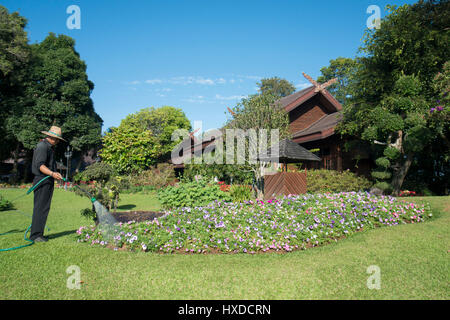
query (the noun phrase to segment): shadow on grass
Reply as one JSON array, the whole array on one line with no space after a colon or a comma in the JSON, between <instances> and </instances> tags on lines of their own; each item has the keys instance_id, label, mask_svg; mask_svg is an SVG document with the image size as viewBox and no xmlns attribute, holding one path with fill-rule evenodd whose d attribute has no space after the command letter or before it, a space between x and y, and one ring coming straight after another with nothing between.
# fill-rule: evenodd
<instances>
[{"instance_id":1,"label":"shadow on grass","mask_svg":"<svg viewBox=\"0 0 450 320\"><path fill-rule=\"evenodd\" d=\"M74 234L77 230L75 229L73 230L65 231L57 233L47 235L48 239L54 239L65 236L72 234Z\"/></svg>"},{"instance_id":2,"label":"shadow on grass","mask_svg":"<svg viewBox=\"0 0 450 320\"><path fill-rule=\"evenodd\" d=\"M14 233L22 233L26 231L26 229L21 230L15 229L2 233L0 233L0 236Z\"/></svg>"},{"instance_id":3,"label":"shadow on grass","mask_svg":"<svg viewBox=\"0 0 450 320\"><path fill-rule=\"evenodd\" d=\"M134 208L137 206L133 204L127 204L125 205L121 205L116 208L118 209L125 210L129 210Z\"/></svg>"}]
</instances>

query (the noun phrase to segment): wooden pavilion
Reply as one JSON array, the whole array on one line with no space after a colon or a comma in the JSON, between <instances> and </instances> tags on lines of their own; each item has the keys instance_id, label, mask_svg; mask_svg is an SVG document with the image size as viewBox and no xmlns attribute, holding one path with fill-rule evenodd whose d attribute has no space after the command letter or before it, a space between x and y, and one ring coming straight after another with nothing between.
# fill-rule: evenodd
<instances>
[{"instance_id":1,"label":"wooden pavilion","mask_svg":"<svg viewBox=\"0 0 450 320\"><path fill-rule=\"evenodd\" d=\"M294 194L302 194L307 192L307 169L303 172L288 172L287 167L287 163L306 162L316 162L321 160L321 159L298 144L288 139L284 139L278 143L278 144L267 150L266 154L258 157L260 161L275 162L283 164L281 172L277 172L273 174L264 175L264 198L267 200L276 196ZM271 154L271 150L278 150L278 154Z\"/></svg>"}]
</instances>

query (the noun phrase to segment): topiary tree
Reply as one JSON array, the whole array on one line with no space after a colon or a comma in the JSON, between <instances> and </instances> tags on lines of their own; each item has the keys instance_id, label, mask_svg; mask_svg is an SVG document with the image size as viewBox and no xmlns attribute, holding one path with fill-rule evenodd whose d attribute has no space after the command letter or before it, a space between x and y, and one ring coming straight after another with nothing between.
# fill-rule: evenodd
<instances>
[{"instance_id":1,"label":"topiary tree","mask_svg":"<svg viewBox=\"0 0 450 320\"><path fill-rule=\"evenodd\" d=\"M121 190L128 187L128 180L117 175L116 171L108 164L103 162L97 162L87 167L86 170L78 174L74 178L74 182L77 183L85 182L86 183L86 187L89 187L89 192L103 205L110 211L113 207L115 212L120 198L120 194ZM72 189L78 194L82 196L86 196L76 188ZM90 184L86 182L91 182Z\"/></svg>"}]
</instances>

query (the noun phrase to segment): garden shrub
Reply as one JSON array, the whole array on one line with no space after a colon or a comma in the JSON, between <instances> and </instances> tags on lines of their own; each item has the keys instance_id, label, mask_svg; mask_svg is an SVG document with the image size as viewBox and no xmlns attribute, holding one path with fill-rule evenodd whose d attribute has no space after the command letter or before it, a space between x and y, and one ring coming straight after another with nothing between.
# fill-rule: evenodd
<instances>
[{"instance_id":1,"label":"garden shrub","mask_svg":"<svg viewBox=\"0 0 450 320\"><path fill-rule=\"evenodd\" d=\"M364 177L355 174L347 170L342 172L331 170L319 169L321 170L307 170L307 189L308 193L329 192L345 192L365 190L370 188L372 184L369 180Z\"/></svg>"},{"instance_id":2,"label":"garden shrub","mask_svg":"<svg viewBox=\"0 0 450 320\"><path fill-rule=\"evenodd\" d=\"M244 165L218 164L196 164L186 164L183 174L183 179L194 181L196 176L200 176L206 179L212 179L216 178L228 184L249 184L253 182L253 173L247 170L243 170Z\"/></svg>"},{"instance_id":3,"label":"garden shrub","mask_svg":"<svg viewBox=\"0 0 450 320\"><path fill-rule=\"evenodd\" d=\"M174 185L177 180L174 171L173 166L167 163L160 163L155 167L148 170L143 171L130 177L132 187L131 185L130 190L142 190L140 191L160 189L165 187L169 185Z\"/></svg>"},{"instance_id":4,"label":"garden shrub","mask_svg":"<svg viewBox=\"0 0 450 320\"><path fill-rule=\"evenodd\" d=\"M229 193L231 197L233 202L243 202L251 200L254 198L253 195L252 187L247 185L231 185L229 189Z\"/></svg>"},{"instance_id":5,"label":"garden shrub","mask_svg":"<svg viewBox=\"0 0 450 320\"><path fill-rule=\"evenodd\" d=\"M2 197L4 196L0 195L0 211L5 211L10 210L14 208L12 203L8 200Z\"/></svg>"},{"instance_id":6,"label":"garden shrub","mask_svg":"<svg viewBox=\"0 0 450 320\"><path fill-rule=\"evenodd\" d=\"M85 186L81 187L90 193L104 206L109 210L113 208L116 210L120 197L120 191L129 187L129 180L125 177L118 176L113 168L108 164L101 162L97 162L87 167L86 170L74 176L74 182ZM86 195L76 188L71 189L77 194L84 197Z\"/></svg>"},{"instance_id":7,"label":"garden shrub","mask_svg":"<svg viewBox=\"0 0 450 320\"><path fill-rule=\"evenodd\" d=\"M222 191L217 183L208 183L202 179L197 182L182 182L175 186L169 186L159 190L158 197L163 207L167 208L188 207L192 207L206 205L211 202L216 200L223 201L232 201L229 193Z\"/></svg>"}]
</instances>

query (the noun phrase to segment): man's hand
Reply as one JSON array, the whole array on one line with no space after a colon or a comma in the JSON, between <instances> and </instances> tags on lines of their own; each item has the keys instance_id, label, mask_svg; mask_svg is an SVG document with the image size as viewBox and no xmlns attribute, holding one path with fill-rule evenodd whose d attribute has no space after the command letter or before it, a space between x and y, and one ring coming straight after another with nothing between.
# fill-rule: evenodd
<instances>
[{"instance_id":1,"label":"man's hand","mask_svg":"<svg viewBox=\"0 0 450 320\"><path fill-rule=\"evenodd\" d=\"M64 179L63 178L60 173L56 172L52 172L52 175L51 176L55 179L60 180Z\"/></svg>"}]
</instances>

